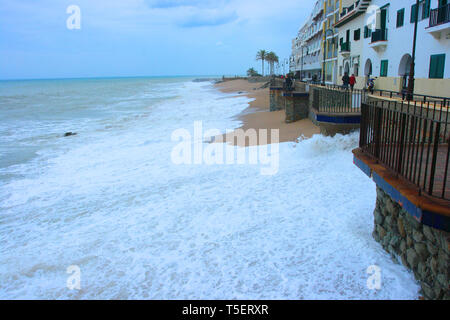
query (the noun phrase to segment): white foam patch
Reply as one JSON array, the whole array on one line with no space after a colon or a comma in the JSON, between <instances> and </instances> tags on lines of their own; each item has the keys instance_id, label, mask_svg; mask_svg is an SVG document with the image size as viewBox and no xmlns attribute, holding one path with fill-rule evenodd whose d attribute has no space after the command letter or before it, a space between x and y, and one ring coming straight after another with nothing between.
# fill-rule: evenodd
<instances>
[{"instance_id":1,"label":"white foam patch","mask_svg":"<svg viewBox=\"0 0 450 320\"><path fill-rule=\"evenodd\" d=\"M174 143L169 139L173 130L182 127L192 130L194 120L203 120L204 129L217 128L224 130L240 124L231 117L246 107L249 99L245 97L230 98L197 83L187 83L177 92L178 98L159 103L141 117L113 130L80 134L75 142L60 149L43 149L41 158L15 168L25 176L0 185L0 298L169 299L417 299L419 287L412 276L402 265L395 264L372 237L374 205L376 197L375 184L353 165L351 149L357 147L358 133L331 138L318 135L298 143L280 143L280 167L277 175L261 176L259 166L243 165L173 165L169 159ZM77 264L81 269L81 291L66 289L66 267ZM366 269L375 264L381 268L382 290L369 290L366 285L367 278Z\"/></svg>"}]
</instances>

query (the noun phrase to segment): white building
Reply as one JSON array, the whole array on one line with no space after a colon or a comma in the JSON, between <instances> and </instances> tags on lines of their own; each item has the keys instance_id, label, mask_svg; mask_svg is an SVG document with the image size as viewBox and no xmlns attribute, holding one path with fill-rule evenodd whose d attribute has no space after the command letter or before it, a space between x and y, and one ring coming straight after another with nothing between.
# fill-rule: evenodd
<instances>
[{"instance_id":1,"label":"white building","mask_svg":"<svg viewBox=\"0 0 450 320\"><path fill-rule=\"evenodd\" d=\"M297 36L293 41L293 47L290 66L291 66L290 71L294 73L296 77L305 80L311 80L316 77L319 81L321 77L322 61L322 52L321 48L324 14L324 0L317 0L312 13L307 21L300 29Z\"/></svg>"},{"instance_id":2,"label":"white building","mask_svg":"<svg viewBox=\"0 0 450 320\"><path fill-rule=\"evenodd\" d=\"M362 64L359 71L366 76L378 77L375 83L375 88L394 91L398 92L407 87L413 48L413 44L416 0L389 1L383 0L373 0L364 17L365 21L362 32ZM419 5L415 73L415 93L420 94L450 97L450 4L445 0L422 0ZM354 49L360 50L359 43ZM350 54L353 55L353 42ZM341 27L350 27L350 23Z\"/></svg>"},{"instance_id":3,"label":"white building","mask_svg":"<svg viewBox=\"0 0 450 320\"><path fill-rule=\"evenodd\" d=\"M340 13L340 18L334 27L338 28L339 36L338 73L337 84L342 84L342 77L346 71L350 75L354 74L356 78L356 83L355 88L361 89L366 85L366 80L361 66L363 55L363 37L364 27L366 23L366 12L372 0L355 1L357 0L342 0L342 9Z\"/></svg>"}]
</instances>

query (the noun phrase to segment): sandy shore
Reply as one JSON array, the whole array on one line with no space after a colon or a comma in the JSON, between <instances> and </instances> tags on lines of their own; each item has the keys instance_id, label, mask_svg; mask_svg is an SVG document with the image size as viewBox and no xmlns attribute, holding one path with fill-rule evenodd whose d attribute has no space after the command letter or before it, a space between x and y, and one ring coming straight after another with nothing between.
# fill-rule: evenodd
<instances>
[{"instance_id":1,"label":"sandy shore","mask_svg":"<svg viewBox=\"0 0 450 320\"><path fill-rule=\"evenodd\" d=\"M268 129L269 135L268 143L271 143L270 138L270 129L279 129L279 142L283 142L296 141L302 135L306 138L312 137L312 135L320 133L319 128L314 125L309 119L306 119L289 124L285 123L285 114L284 110L269 112L269 88L259 89L265 83L250 83L245 80L232 80L220 83L214 86L223 92L231 93L234 92L245 92L246 96L254 99L247 108L236 117L244 123L239 129L247 130L251 128L258 130L261 129ZM244 143L238 143L234 141L234 145L245 146L251 145L248 140ZM222 141L228 138L225 134Z\"/></svg>"}]
</instances>

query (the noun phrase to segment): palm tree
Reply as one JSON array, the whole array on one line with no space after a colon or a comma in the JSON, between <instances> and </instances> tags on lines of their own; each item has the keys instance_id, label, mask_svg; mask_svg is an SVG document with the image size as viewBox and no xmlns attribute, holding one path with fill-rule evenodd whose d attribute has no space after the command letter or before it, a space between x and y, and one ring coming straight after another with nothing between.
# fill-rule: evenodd
<instances>
[{"instance_id":1,"label":"palm tree","mask_svg":"<svg viewBox=\"0 0 450 320\"><path fill-rule=\"evenodd\" d=\"M250 78L251 77L259 76L257 72L254 68L251 68L247 70L247 74Z\"/></svg>"},{"instance_id":2,"label":"palm tree","mask_svg":"<svg viewBox=\"0 0 450 320\"><path fill-rule=\"evenodd\" d=\"M266 50L262 50L262 49L258 51L256 56L256 60L261 60L262 62L262 76L264 76L264 62L266 59L267 54Z\"/></svg>"},{"instance_id":3,"label":"palm tree","mask_svg":"<svg viewBox=\"0 0 450 320\"><path fill-rule=\"evenodd\" d=\"M268 61L270 69L270 75L273 75L274 73L274 64L279 62L279 58L275 53L271 51L272 52L267 53L266 58L267 62Z\"/></svg>"}]
</instances>

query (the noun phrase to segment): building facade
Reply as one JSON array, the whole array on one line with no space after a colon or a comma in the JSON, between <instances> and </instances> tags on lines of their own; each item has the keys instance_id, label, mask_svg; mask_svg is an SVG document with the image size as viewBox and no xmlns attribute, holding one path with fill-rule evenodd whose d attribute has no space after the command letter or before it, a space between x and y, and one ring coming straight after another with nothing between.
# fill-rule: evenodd
<instances>
[{"instance_id":1,"label":"building facade","mask_svg":"<svg viewBox=\"0 0 450 320\"><path fill-rule=\"evenodd\" d=\"M321 79L322 63L321 47L324 16L323 6L324 0L320 0L315 3L313 11L307 21L300 29L296 37L293 41L292 54L290 64L290 71L295 74L296 78L306 80Z\"/></svg>"},{"instance_id":2,"label":"building facade","mask_svg":"<svg viewBox=\"0 0 450 320\"><path fill-rule=\"evenodd\" d=\"M416 0L393 1L389 2L385 0L373 0L366 13L366 20L363 33L363 48L362 61L364 65L364 76L377 77L375 84L375 89L389 90L398 92L407 87L412 57L415 20L418 20L415 68L415 93L419 94L439 96L450 96L450 7L446 0L425 0L419 1L418 15L416 17Z\"/></svg>"},{"instance_id":3,"label":"building facade","mask_svg":"<svg viewBox=\"0 0 450 320\"><path fill-rule=\"evenodd\" d=\"M338 57L338 37L339 35L338 30L335 26L339 19L340 13L342 8L342 4L341 0L324 0L324 13L325 17L323 25L322 48L323 52L322 67L324 74L322 74L322 80L328 84L333 84L337 83Z\"/></svg>"},{"instance_id":4,"label":"building facade","mask_svg":"<svg viewBox=\"0 0 450 320\"><path fill-rule=\"evenodd\" d=\"M342 85L342 77L346 71L350 75L355 75L356 79L356 83L355 88L362 89L367 82L361 67L363 56L363 38L364 26L366 23L366 12L372 0L359 1L351 0L342 0L342 8L339 20L335 25L338 30L339 38L338 71L337 84Z\"/></svg>"},{"instance_id":5,"label":"building facade","mask_svg":"<svg viewBox=\"0 0 450 320\"><path fill-rule=\"evenodd\" d=\"M414 92L418 94L450 97L450 4L448 0L420 0L416 16L416 0L389 1L385 0L318 0L313 12L294 40L290 65L291 71L304 80L311 80L313 76L330 84L342 84L343 73L355 74L357 81L356 88L363 88L369 78L375 78L375 89L399 92L407 88L411 69L415 23L417 19L417 35Z\"/></svg>"}]
</instances>

